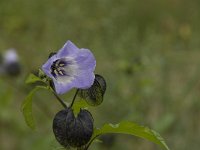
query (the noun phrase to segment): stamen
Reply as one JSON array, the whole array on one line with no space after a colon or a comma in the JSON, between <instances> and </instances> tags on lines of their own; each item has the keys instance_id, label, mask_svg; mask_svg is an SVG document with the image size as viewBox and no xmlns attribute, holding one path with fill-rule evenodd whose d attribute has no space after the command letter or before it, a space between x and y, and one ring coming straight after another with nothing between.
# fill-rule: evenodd
<instances>
[{"instance_id":1,"label":"stamen","mask_svg":"<svg viewBox=\"0 0 200 150\"><path fill-rule=\"evenodd\" d=\"M57 76L60 74L58 72L55 68L54 72L56 75Z\"/></svg>"},{"instance_id":2,"label":"stamen","mask_svg":"<svg viewBox=\"0 0 200 150\"><path fill-rule=\"evenodd\" d=\"M62 67L66 65L64 63L61 63L60 62L59 67Z\"/></svg>"},{"instance_id":3,"label":"stamen","mask_svg":"<svg viewBox=\"0 0 200 150\"><path fill-rule=\"evenodd\" d=\"M68 76L65 71L65 67L67 64L67 62L63 60L59 59L61 60L58 60L54 61L51 67L51 74L55 77L53 78L57 78L59 76Z\"/></svg>"},{"instance_id":4,"label":"stamen","mask_svg":"<svg viewBox=\"0 0 200 150\"><path fill-rule=\"evenodd\" d=\"M56 75L52 69L51 70L51 74L52 74L55 79L56 77Z\"/></svg>"},{"instance_id":5,"label":"stamen","mask_svg":"<svg viewBox=\"0 0 200 150\"><path fill-rule=\"evenodd\" d=\"M61 75L64 75L62 71L59 71L60 76Z\"/></svg>"}]
</instances>

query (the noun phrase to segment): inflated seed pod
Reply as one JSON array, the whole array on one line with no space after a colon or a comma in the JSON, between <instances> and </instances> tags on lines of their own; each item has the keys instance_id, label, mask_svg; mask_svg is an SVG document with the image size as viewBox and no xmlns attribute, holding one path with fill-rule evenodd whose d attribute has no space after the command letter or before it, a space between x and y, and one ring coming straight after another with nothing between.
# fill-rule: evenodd
<instances>
[{"instance_id":1,"label":"inflated seed pod","mask_svg":"<svg viewBox=\"0 0 200 150\"><path fill-rule=\"evenodd\" d=\"M86 101L89 105L96 106L100 105L103 101L103 97L105 93L106 89L106 82L104 78L100 75L96 74L95 77L94 83L93 84L90 88L86 89L79 89L79 93L78 94L82 99L86 100Z\"/></svg>"},{"instance_id":2,"label":"inflated seed pod","mask_svg":"<svg viewBox=\"0 0 200 150\"><path fill-rule=\"evenodd\" d=\"M89 141L93 133L93 120L92 116L89 111L81 109L79 113L75 118L72 108L67 108L67 109L59 111L56 115L53 121L53 131L55 136L57 140L62 146L67 147L80 147L87 144Z\"/></svg>"},{"instance_id":3,"label":"inflated seed pod","mask_svg":"<svg viewBox=\"0 0 200 150\"><path fill-rule=\"evenodd\" d=\"M107 85L106 87L106 82L104 78L102 78L104 77L98 74L95 74L95 80L98 81L99 84L101 88L103 96L105 93L106 89Z\"/></svg>"}]
</instances>

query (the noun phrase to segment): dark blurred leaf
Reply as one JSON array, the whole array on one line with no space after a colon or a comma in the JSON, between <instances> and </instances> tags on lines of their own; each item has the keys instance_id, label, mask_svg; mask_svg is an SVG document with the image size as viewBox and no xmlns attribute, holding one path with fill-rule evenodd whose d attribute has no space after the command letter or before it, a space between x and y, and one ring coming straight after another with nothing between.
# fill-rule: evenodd
<instances>
[{"instance_id":1,"label":"dark blurred leaf","mask_svg":"<svg viewBox=\"0 0 200 150\"><path fill-rule=\"evenodd\" d=\"M34 88L28 95L23 102L21 106L21 110L22 112L26 123L31 129L35 129L35 123L34 118L32 112L32 98L35 92L40 89L47 89L47 87L43 86L38 86Z\"/></svg>"},{"instance_id":2,"label":"dark blurred leaf","mask_svg":"<svg viewBox=\"0 0 200 150\"><path fill-rule=\"evenodd\" d=\"M113 133L117 133L133 135L139 137L143 138L155 143L155 144L159 145L163 148L167 150L169 150L169 149L164 140L158 133L146 127L138 125L134 123L130 122L122 122L120 123L115 125L111 124L105 124L102 128L98 129L96 129L93 135L93 139L98 136L102 134Z\"/></svg>"},{"instance_id":3,"label":"dark blurred leaf","mask_svg":"<svg viewBox=\"0 0 200 150\"><path fill-rule=\"evenodd\" d=\"M97 75L96 73L95 78L93 85L90 88L86 89L79 89L79 93L78 93L81 98L85 100L86 100L86 101L89 105L94 106L100 105L103 101L103 97L105 93L106 89L106 83L103 77L99 75Z\"/></svg>"}]
</instances>

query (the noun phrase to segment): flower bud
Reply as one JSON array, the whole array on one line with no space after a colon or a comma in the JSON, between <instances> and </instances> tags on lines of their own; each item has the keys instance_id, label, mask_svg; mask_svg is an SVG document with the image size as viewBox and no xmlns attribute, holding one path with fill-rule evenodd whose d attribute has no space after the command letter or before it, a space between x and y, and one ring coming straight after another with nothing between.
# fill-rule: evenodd
<instances>
[{"instance_id":1,"label":"flower bud","mask_svg":"<svg viewBox=\"0 0 200 150\"><path fill-rule=\"evenodd\" d=\"M53 121L53 131L55 136L57 140L62 146L67 147L71 146L72 147L80 147L86 145L89 141L93 133L93 120L92 116L89 111L81 109L76 118L71 108L67 108L67 109L59 111L56 115Z\"/></svg>"}]
</instances>

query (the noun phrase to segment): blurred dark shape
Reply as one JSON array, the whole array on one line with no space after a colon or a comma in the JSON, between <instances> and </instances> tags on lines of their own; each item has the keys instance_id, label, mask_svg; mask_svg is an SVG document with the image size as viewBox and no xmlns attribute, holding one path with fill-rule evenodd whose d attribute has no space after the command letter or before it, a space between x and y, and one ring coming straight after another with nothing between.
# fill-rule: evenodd
<instances>
[{"instance_id":1,"label":"blurred dark shape","mask_svg":"<svg viewBox=\"0 0 200 150\"><path fill-rule=\"evenodd\" d=\"M78 117L75 117L72 109L71 108L67 108L64 110L62 110L57 113L53 121L53 131L57 140L62 146L67 147L81 147L87 144L89 141L93 133L93 119L91 114L89 111L81 109L77 116Z\"/></svg>"},{"instance_id":2,"label":"blurred dark shape","mask_svg":"<svg viewBox=\"0 0 200 150\"><path fill-rule=\"evenodd\" d=\"M0 75L3 74L4 71L3 66L3 57L1 53L0 54Z\"/></svg>"},{"instance_id":3,"label":"blurred dark shape","mask_svg":"<svg viewBox=\"0 0 200 150\"><path fill-rule=\"evenodd\" d=\"M6 74L8 74L10 76L16 76L20 74L21 70L21 65L17 62L10 62L12 63L5 64L4 69L5 67Z\"/></svg>"},{"instance_id":4,"label":"blurred dark shape","mask_svg":"<svg viewBox=\"0 0 200 150\"><path fill-rule=\"evenodd\" d=\"M78 93L80 97L84 99L89 105L95 106L100 105L103 101L103 97L105 93L106 89L106 82L104 78L100 75L96 74L95 77L95 79L93 84L90 88L86 89L79 89L79 93Z\"/></svg>"},{"instance_id":5,"label":"blurred dark shape","mask_svg":"<svg viewBox=\"0 0 200 150\"><path fill-rule=\"evenodd\" d=\"M122 71L123 73L127 75L132 77L132 75L136 75L134 74L141 70L142 66L143 67L141 58L138 54L138 56L134 56L130 61L124 60L120 61L119 64L119 68L120 72Z\"/></svg>"},{"instance_id":6,"label":"blurred dark shape","mask_svg":"<svg viewBox=\"0 0 200 150\"><path fill-rule=\"evenodd\" d=\"M102 145L100 146L107 148L111 148L113 145L115 141L115 137L116 138L114 134L104 134L106 135L101 135L99 139L103 142L99 144Z\"/></svg>"},{"instance_id":7,"label":"blurred dark shape","mask_svg":"<svg viewBox=\"0 0 200 150\"><path fill-rule=\"evenodd\" d=\"M1 53L0 54L0 67L3 62L3 57Z\"/></svg>"},{"instance_id":8,"label":"blurred dark shape","mask_svg":"<svg viewBox=\"0 0 200 150\"><path fill-rule=\"evenodd\" d=\"M124 70L125 74L129 75L133 75L134 73L133 67L129 65L128 67L127 65L125 69L124 67Z\"/></svg>"},{"instance_id":9,"label":"blurred dark shape","mask_svg":"<svg viewBox=\"0 0 200 150\"><path fill-rule=\"evenodd\" d=\"M14 76L18 76L21 72L21 66L19 62L19 58L17 53L15 49L8 49L0 58L1 65L0 68L1 66L0 70L1 69L0 73L4 75L5 73L5 75Z\"/></svg>"}]
</instances>

